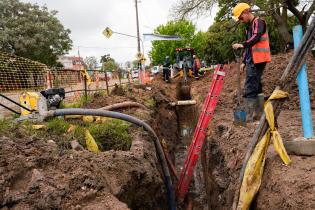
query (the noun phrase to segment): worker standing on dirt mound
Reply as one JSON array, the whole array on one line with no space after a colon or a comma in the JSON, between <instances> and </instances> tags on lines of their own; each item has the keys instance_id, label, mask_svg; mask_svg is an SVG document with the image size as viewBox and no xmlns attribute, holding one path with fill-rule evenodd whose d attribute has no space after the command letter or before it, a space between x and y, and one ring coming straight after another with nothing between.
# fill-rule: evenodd
<instances>
[{"instance_id":1,"label":"worker standing on dirt mound","mask_svg":"<svg viewBox=\"0 0 315 210\"><path fill-rule=\"evenodd\" d=\"M196 80L200 78L199 77L198 74L199 76L200 63L200 59L195 55L193 55L193 64L194 76Z\"/></svg>"},{"instance_id":2,"label":"worker standing on dirt mound","mask_svg":"<svg viewBox=\"0 0 315 210\"><path fill-rule=\"evenodd\" d=\"M169 79L170 75L170 57L168 56L166 56L165 61L163 65L163 77L164 81L169 82L170 82L170 77Z\"/></svg>"},{"instance_id":3,"label":"worker standing on dirt mound","mask_svg":"<svg viewBox=\"0 0 315 210\"><path fill-rule=\"evenodd\" d=\"M267 26L266 22L258 17L256 17L251 13L250 6L245 3L239 3L234 7L233 12L233 16L239 21L247 25L246 34L246 40L243 44L237 43L232 45L233 49L243 49L245 50L243 62L241 66L241 70L246 69L245 93L244 95L246 103L248 120L250 121L255 120L260 118L263 108L264 101L264 97L262 87L261 78L267 62L271 61L269 41L268 35Z\"/></svg>"}]
</instances>

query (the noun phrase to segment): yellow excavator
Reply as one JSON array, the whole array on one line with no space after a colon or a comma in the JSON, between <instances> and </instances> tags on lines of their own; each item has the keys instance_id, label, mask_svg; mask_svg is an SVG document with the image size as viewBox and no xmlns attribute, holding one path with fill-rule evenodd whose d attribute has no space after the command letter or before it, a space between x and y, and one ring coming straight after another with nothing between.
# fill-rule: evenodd
<instances>
[{"instance_id":1,"label":"yellow excavator","mask_svg":"<svg viewBox=\"0 0 315 210\"><path fill-rule=\"evenodd\" d=\"M173 66L174 69L177 73L174 75L172 79L182 79L183 77L184 82L187 82L188 78L194 78L193 65L193 61L194 49L192 48L176 48L176 62Z\"/></svg>"},{"instance_id":2,"label":"yellow excavator","mask_svg":"<svg viewBox=\"0 0 315 210\"><path fill-rule=\"evenodd\" d=\"M173 68L176 73L173 77L172 79L179 81L177 84L177 98L181 99L182 100L189 100L191 99L189 78L194 78L193 65L193 61L194 49L192 48L176 48L176 62L173 66Z\"/></svg>"}]
</instances>

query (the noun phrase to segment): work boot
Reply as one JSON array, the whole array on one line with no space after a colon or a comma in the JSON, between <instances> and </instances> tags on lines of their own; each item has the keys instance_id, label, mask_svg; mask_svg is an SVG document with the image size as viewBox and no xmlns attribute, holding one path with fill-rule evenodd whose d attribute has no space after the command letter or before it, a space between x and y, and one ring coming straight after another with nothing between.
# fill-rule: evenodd
<instances>
[{"instance_id":1,"label":"work boot","mask_svg":"<svg viewBox=\"0 0 315 210\"><path fill-rule=\"evenodd\" d=\"M264 94L262 93L258 95L256 99L256 103L254 115L254 120L260 120L261 117L264 110L264 105L265 101L264 98Z\"/></svg>"},{"instance_id":2,"label":"work boot","mask_svg":"<svg viewBox=\"0 0 315 210\"><path fill-rule=\"evenodd\" d=\"M245 98L246 110L246 121L249 122L253 122L254 120L255 107L257 103L257 98Z\"/></svg>"}]
</instances>

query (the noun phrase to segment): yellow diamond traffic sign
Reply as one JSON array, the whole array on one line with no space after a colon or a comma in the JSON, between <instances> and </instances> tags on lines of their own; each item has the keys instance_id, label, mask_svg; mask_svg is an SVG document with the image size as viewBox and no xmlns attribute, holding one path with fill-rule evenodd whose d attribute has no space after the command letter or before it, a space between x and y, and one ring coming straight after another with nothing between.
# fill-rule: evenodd
<instances>
[{"instance_id":1,"label":"yellow diamond traffic sign","mask_svg":"<svg viewBox=\"0 0 315 210\"><path fill-rule=\"evenodd\" d=\"M113 31L108 27L107 26L103 32L103 35L107 37L108 38L110 38L113 33Z\"/></svg>"}]
</instances>

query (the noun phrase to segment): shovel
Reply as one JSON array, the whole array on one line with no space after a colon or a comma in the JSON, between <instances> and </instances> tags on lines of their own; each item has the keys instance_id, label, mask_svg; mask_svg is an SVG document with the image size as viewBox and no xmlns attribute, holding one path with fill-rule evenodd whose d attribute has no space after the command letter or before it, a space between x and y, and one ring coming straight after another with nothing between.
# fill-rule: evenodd
<instances>
[{"instance_id":1,"label":"shovel","mask_svg":"<svg viewBox=\"0 0 315 210\"><path fill-rule=\"evenodd\" d=\"M242 50L239 50L239 55L234 49L233 51L235 56L238 63L237 76L237 82L238 80L237 89L237 105L235 109L234 110L234 124L246 127L246 112L244 106L241 106L241 86L240 82L241 78L240 77L241 61L240 56L241 58Z\"/></svg>"}]
</instances>

